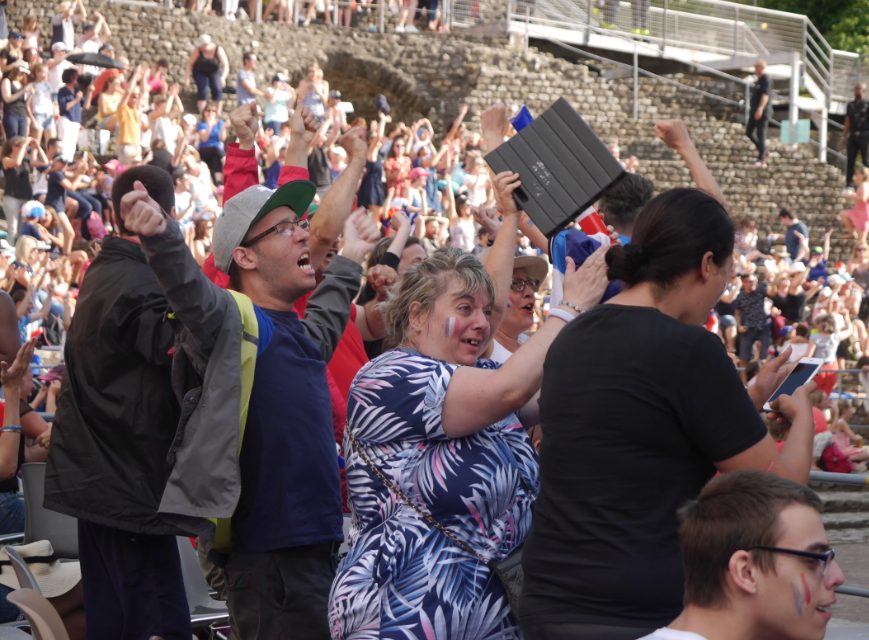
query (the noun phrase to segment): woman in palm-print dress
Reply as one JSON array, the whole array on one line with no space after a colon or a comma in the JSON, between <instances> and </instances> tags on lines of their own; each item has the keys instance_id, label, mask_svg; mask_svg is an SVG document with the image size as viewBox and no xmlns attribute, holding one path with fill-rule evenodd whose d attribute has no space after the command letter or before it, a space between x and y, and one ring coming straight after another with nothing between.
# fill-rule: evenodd
<instances>
[{"instance_id":1,"label":"woman in palm-print dress","mask_svg":"<svg viewBox=\"0 0 869 640\"><path fill-rule=\"evenodd\" d=\"M519 639L519 627L497 577L481 559L502 560L523 543L531 523L531 506L538 489L537 458L516 414L534 421L536 412L535 392L539 388L546 349L573 312L565 305L502 366L478 358L492 331L490 321L496 290L477 258L454 248L441 250L406 273L385 308L386 322L400 346L374 359L359 371L350 391L345 453L353 525L350 536L350 549L338 571L330 598L330 623L333 638L428 638L440 640ZM601 257L565 279L565 301L589 308L606 287ZM503 207L504 225L496 240L504 254L509 287L517 214ZM462 549L424 519L420 512L430 515L474 550L475 556ZM508 173L495 178L502 190L519 182ZM415 509L382 481L381 476L415 503Z\"/></svg>"}]
</instances>

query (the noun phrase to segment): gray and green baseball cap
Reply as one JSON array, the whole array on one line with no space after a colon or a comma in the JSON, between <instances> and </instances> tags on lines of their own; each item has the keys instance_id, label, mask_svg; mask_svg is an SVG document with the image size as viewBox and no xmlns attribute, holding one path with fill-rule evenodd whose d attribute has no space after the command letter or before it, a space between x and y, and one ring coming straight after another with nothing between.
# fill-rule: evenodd
<instances>
[{"instance_id":1,"label":"gray and green baseball cap","mask_svg":"<svg viewBox=\"0 0 869 640\"><path fill-rule=\"evenodd\" d=\"M312 182L305 180L297 180L286 183L274 191L262 185L252 186L237 194L224 203L223 212L218 218L213 229L212 246L216 267L225 273L229 271L232 261L232 251L241 244L250 227L274 209L281 206L288 206L299 218L304 215L316 193L316 187Z\"/></svg>"}]
</instances>

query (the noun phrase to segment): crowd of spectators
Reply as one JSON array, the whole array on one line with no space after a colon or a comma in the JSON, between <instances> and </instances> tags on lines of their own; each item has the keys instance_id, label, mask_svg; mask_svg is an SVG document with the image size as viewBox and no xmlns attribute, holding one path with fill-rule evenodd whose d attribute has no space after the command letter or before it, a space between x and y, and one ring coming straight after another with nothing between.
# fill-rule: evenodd
<instances>
[{"instance_id":1,"label":"crowd of spectators","mask_svg":"<svg viewBox=\"0 0 869 640\"><path fill-rule=\"evenodd\" d=\"M272 20L282 24L292 24L294 17L297 25L308 26L314 23L347 28L355 26L363 19L371 20L378 10L387 11L396 18L395 33L419 33L421 28L440 33L448 31L450 5L447 0L388 0L382 3L370 0L308 0L298 3L293 0L263 0L261 7L261 19L265 21ZM249 0L239 8L239 0L181 0L175 0L176 7L184 6L190 13L202 13L206 15L221 15L230 22L240 18L255 20L257 16L257 0Z\"/></svg>"},{"instance_id":2,"label":"crowd of spectators","mask_svg":"<svg viewBox=\"0 0 869 640\"><path fill-rule=\"evenodd\" d=\"M235 60L207 33L193 43L181 78L172 78L167 60L129 60L115 54L107 18L75 0L62 2L45 25L29 16L9 28L7 46L0 52L5 234L0 246L0 355L7 400L21 395L20 411L5 411L0 447L0 482L12 482L23 460L49 460L46 505L79 518L83 581L61 606L72 637L83 637L82 597L91 637L115 637L121 627L142 629L141 638L190 634L174 536L202 532L191 507L205 492L232 513L232 546L202 535L200 543L226 581L232 625L239 637L273 637L289 627L310 638L402 634L420 637L518 637L550 638L638 638L679 616L682 584L675 511L716 472L757 469L805 482L810 466L853 472L869 461L869 451L850 427L857 399L841 392L837 370L869 362L869 259L866 169L856 172L855 207L840 217L856 243L849 263L830 262L831 230L814 235L793 210L780 209L781 233L760 239L754 218L735 220L681 121L658 122L656 135L685 161L698 188L655 193L633 155L621 163L628 174L595 205L612 234L582 258L569 250L577 227L548 240L515 202L518 174L490 172L484 155L516 134L509 121L519 106L493 105L469 131L464 104L442 130L426 117L403 121L380 94L367 121L315 63L295 83L288 69L261 70L254 50ZM811 401L806 388L779 401L767 423L758 411L792 360L817 357L826 363ZM510 602L491 565L513 554L527 539L524 603ZM67 370L42 367L34 390L26 365L35 349L64 346ZM6 486L0 502L2 533L23 529L23 507L14 487ZM401 31L415 31L416 0L391 3ZM335 574L342 511L352 513L349 553ZM667 489L621 482L642 465L649 476L672 476ZM147 575L161 586L151 591L117 578L127 573ZM333 13L329 0L307 4L306 20ZM272 0L264 13L289 21L288 2ZM364 2L339 9L341 25L372 6ZM831 556L812 579L828 590L842 575L824 573ZM437 0L424 9L428 29L441 28ZM204 489L209 474L220 473L227 491ZM239 17L238 0L221 7L228 20ZM31 407L58 416L55 432ZM234 77L235 107L225 108L229 77ZM765 162L762 127L758 127L758 162ZM211 11L210 3L191 0L189 10ZM30 438L26 456L9 440ZM638 568L634 558L648 552L648 564Z\"/></svg>"}]
</instances>

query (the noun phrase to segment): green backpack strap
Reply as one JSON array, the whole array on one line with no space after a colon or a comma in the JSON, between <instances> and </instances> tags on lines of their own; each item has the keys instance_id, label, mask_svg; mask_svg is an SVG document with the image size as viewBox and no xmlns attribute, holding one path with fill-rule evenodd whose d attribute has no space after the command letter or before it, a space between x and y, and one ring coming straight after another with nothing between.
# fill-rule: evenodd
<instances>
[{"instance_id":1,"label":"green backpack strap","mask_svg":"<svg viewBox=\"0 0 869 640\"><path fill-rule=\"evenodd\" d=\"M241 450L247 418L257 358L259 337L259 327L252 300L243 294L232 290L227 290L232 296L240 312L243 326L243 333L241 343L241 389L238 444L237 456ZM231 518L214 518L210 519L215 525L214 549L224 553L231 550Z\"/></svg>"}]
</instances>

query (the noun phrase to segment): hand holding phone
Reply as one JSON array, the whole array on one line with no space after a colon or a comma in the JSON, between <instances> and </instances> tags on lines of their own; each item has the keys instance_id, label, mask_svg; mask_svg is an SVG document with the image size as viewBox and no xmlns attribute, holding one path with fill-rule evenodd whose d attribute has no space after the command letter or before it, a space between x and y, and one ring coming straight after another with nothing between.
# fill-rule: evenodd
<instances>
[{"instance_id":1,"label":"hand holding phone","mask_svg":"<svg viewBox=\"0 0 869 640\"><path fill-rule=\"evenodd\" d=\"M802 358L764 404L763 409L768 412L774 410L770 404L781 395L793 395L797 389L811 381L824 363L823 359L811 358Z\"/></svg>"}]
</instances>

